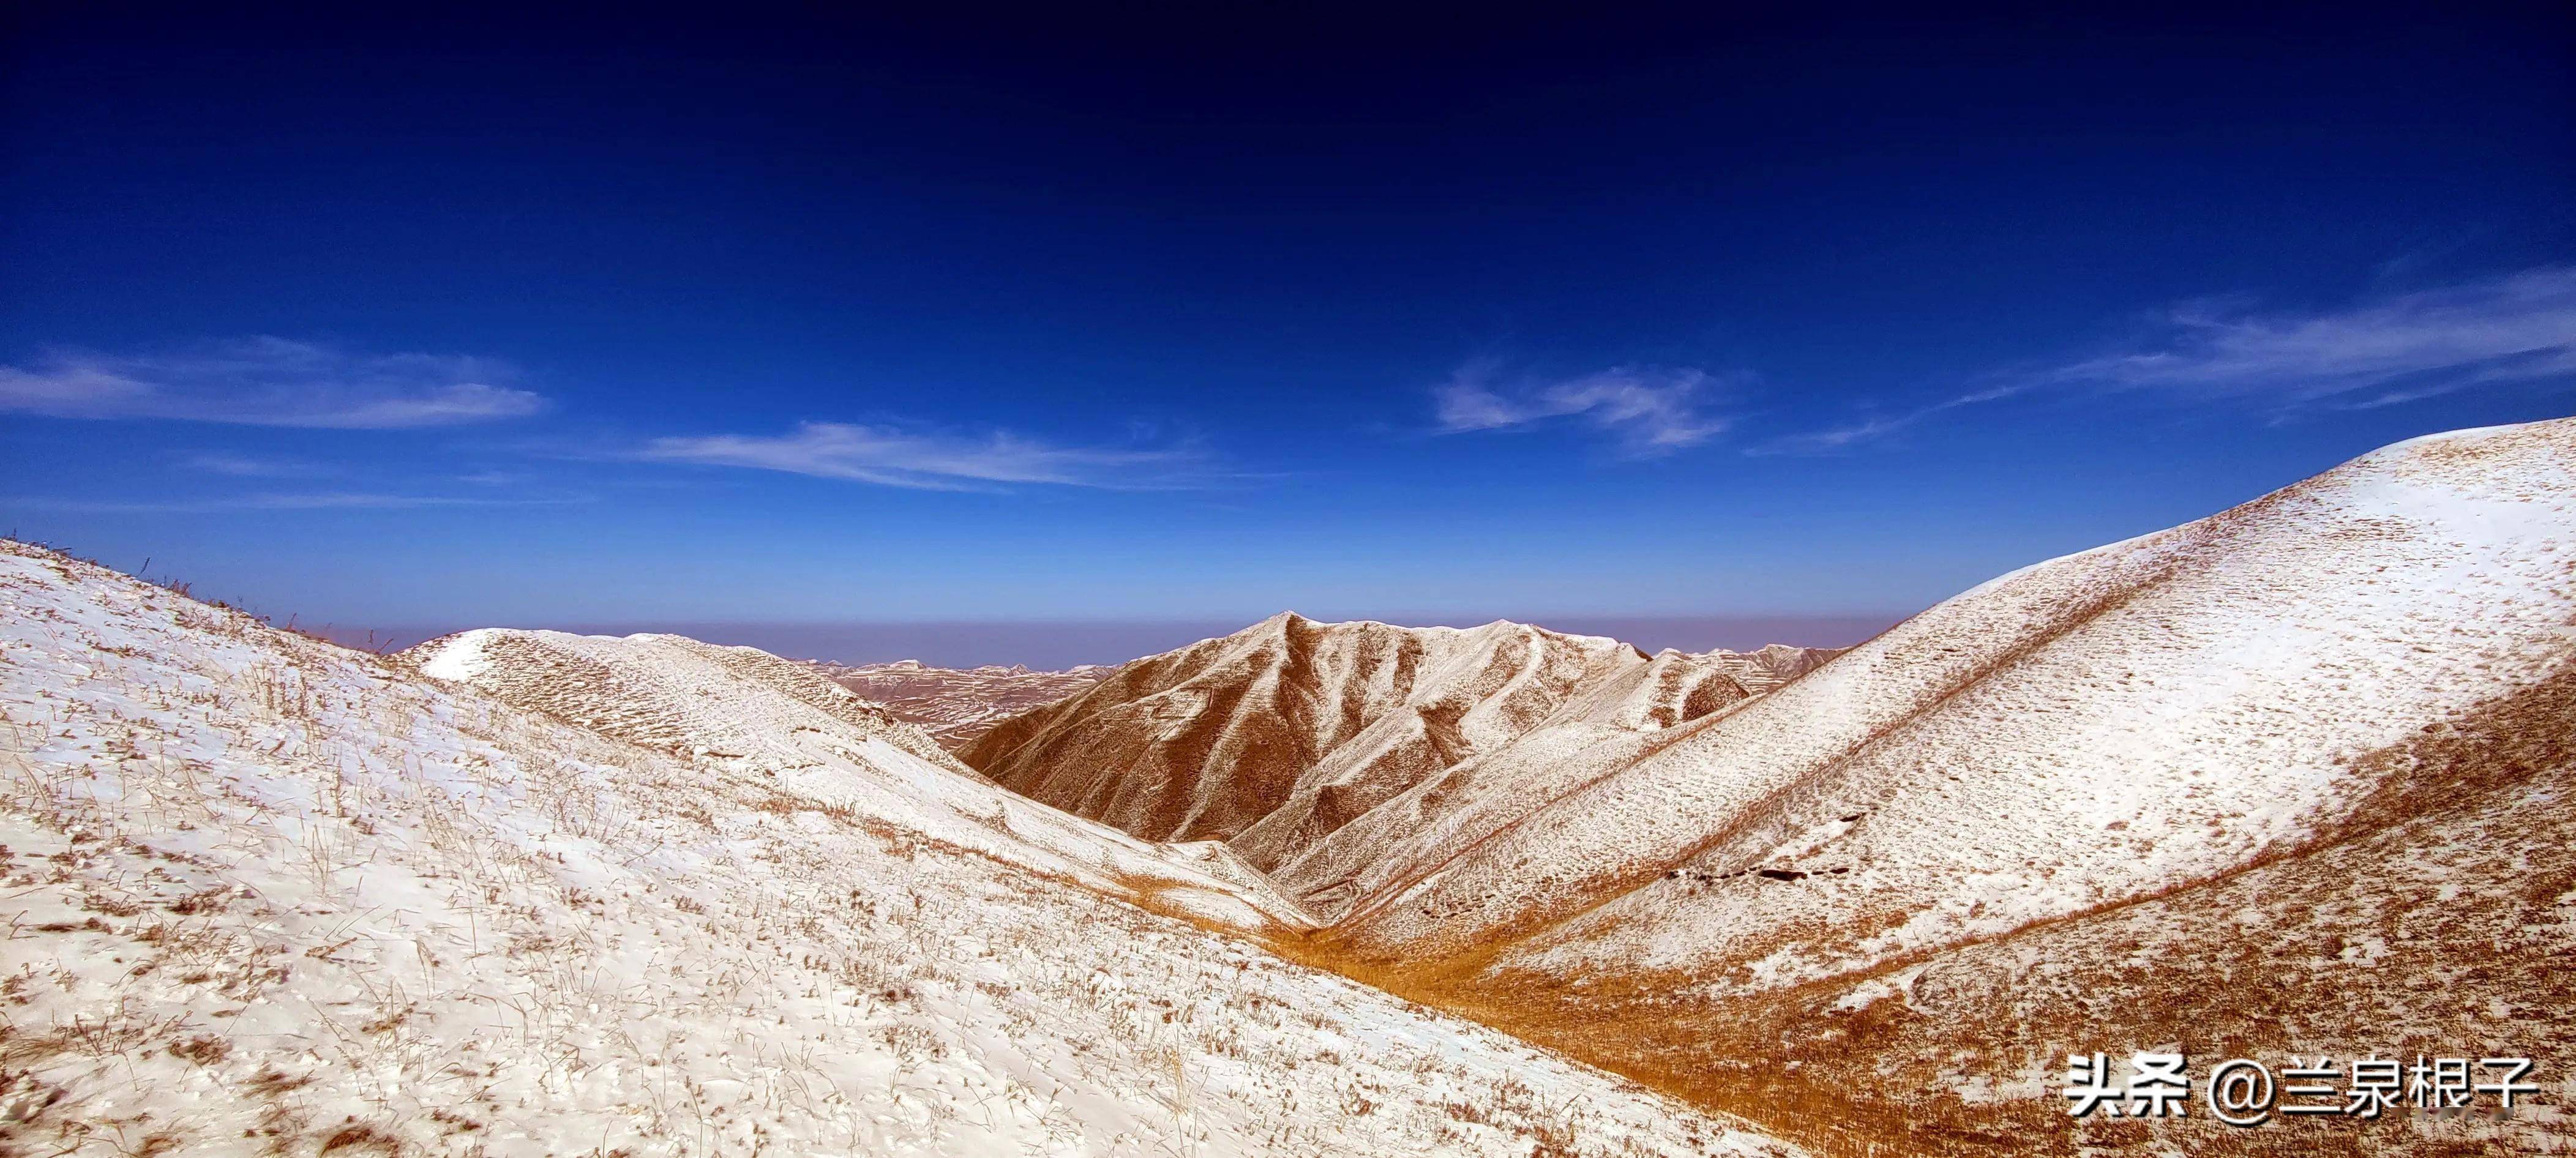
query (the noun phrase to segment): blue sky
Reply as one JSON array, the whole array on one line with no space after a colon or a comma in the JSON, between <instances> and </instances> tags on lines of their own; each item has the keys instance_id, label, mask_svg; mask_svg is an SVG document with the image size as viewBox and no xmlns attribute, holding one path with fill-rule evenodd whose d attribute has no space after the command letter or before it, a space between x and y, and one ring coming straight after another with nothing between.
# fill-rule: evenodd
<instances>
[{"instance_id":1,"label":"blue sky","mask_svg":"<svg viewBox=\"0 0 2576 1158\"><path fill-rule=\"evenodd\" d=\"M2457 17L2185 28L2060 22L2042 31L1842 20L1830 29L1738 14L1697 27L1619 18L1522 27L1330 12L1146 25L748 21L735 25L190 21L101 6L31 17L9 38L0 265L0 527L277 613L346 625L1257 619L1275 610L1400 619L1901 616L2010 567L2202 516L2404 436L2576 412L2576 84L2564 25Z\"/></svg>"}]
</instances>

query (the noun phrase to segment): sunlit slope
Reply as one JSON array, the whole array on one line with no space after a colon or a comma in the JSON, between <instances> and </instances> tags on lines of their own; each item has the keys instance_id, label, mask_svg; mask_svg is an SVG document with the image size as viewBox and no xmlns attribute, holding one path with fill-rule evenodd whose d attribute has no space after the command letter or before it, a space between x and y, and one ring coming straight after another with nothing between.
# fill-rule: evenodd
<instances>
[{"instance_id":1,"label":"sunlit slope","mask_svg":"<svg viewBox=\"0 0 2576 1158\"><path fill-rule=\"evenodd\" d=\"M647 714L658 751L556 717L501 702L475 688L307 638L51 553L0 539L0 945L0 1152L15 1154L616 1154L1215 1155L1786 1152L1743 1129L1478 1028L1276 959L1242 941L1111 899L1142 873L1216 896L1133 847L1069 845L1085 829L1021 800L974 821L969 787L998 791L876 734L864 712L764 710L818 735L751 753L662 727L701 716L660 705ZM670 645L569 648L620 689L659 695L661 669L689 670ZM735 707L765 702L719 680L708 699Z\"/></svg>"},{"instance_id":2,"label":"sunlit slope","mask_svg":"<svg viewBox=\"0 0 2576 1158\"><path fill-rule=\"evenodd\" d=\"M2171 1153L2516 1153L2561 1150L2576 1129L2565 1109L2572 1084L2564 1061L2576 1047L2576 728L2576 667L2354 761L2376 785L2342 817L2304 840L2203 881L1820 983L1731 998L1678 1001L1574 995L1559 984L1497 988L1559 994L1529 1009L1553 1030L1533 1035L1611 1057L1687 1069L1738 1095L1719 1104L1803 1106L1828 1112L1807 1122L1765 1114L1777 1125L1903 1125L1917 1151L1991 1152L1990 1137L2019 1138L2026 1149L2088 1147ZM2204 1076L2221 1059L2356 1058L2535 1058L2541 1094L2504 1121L2485 1113L2443 1120L2401 1108L2376 1121L2308 1118L2245 1131L2200 1117L2157 1125L2069 1119L2059 1092L2069 1052L2124 1052L2169 1044L2188 1054Z\"/></svg>"},{"instance_id":3,"label":"sunlit slope","mask_svg":"<svg viewBox=\"0 0 2576 1158\"><path fill-rule=\"evenodd\" d=\"M1586 735L1605 736L1663 729L1698 719L1746 698L1729 664L1769 687L1829 655L1789 647L1748 654L1666 652L1650 658L1619 642L1499 621L1471 629L1401 627L1375 622L1321 623L1284 613L1242 632L1129 663L1083 694L1002 722L962 752L965 759L1003 784L1073 812L1157 839L1224 840L1250 864L1273 871L1308 854L1346 825L1457 766L1489 757L1536 733L1568 725L1589 725Z\"/></svg>"},{"instance_id":4,"label":"sunlit slope","mask_svg":"<svg viewBox=\"0 0 2576 1158\"><path fill-rule=\"evenodd\" d=\"M1632 760L1578 759L1581 775L1542 806L1456 816L1440 839L1418 843L1331 936L1359 957L1555 972L1668 970L1712 991L1749 991L1797 983L2203 879L2310 838L2350 814L2385 775L2354 760L2538 684L2576 653L2570 566L2576 566L2576 423L2562 421L2414 439L2206 520L2014 572L1952 599L1775 692L1662 735Z\"/></svg>"},{"instance_id":5,"label":"sunlit slope","mask_svg":"<svg viewBox=\"0 0 2576 1158\"><path fill-rule=\"evenodd\" d=\"M585 636L546 631L481 629L425 643L395 657L434 677L459 680L517 707L540 711L611 737L672 753L690 763L762 778L786 792L858 810L1017 863L1068 876L1105 891L1130 891L1249 932L1310 923L1297 906L1275 895L1259 874L1245 871L1220 845L1159 846L1031 802L984 780L911 725L805 666L751 648L718 646L675 635Z\"/></svg>"}]
</instances>

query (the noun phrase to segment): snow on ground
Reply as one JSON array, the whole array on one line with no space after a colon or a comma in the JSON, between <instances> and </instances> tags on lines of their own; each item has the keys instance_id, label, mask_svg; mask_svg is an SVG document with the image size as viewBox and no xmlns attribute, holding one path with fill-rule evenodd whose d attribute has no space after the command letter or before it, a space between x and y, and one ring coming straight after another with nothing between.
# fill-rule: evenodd
<instances>
[{"instance_id":1,"label":"snow on ground","mask_svg":"<svg viewBox=\"0 0 2576 1158\"><path fill-rule=\"evenodd\" d=\"M1078 696L1002 721L960 752L972 765L1033 798L1157 839L1222 840L1251 865L1281 877L1301 902L1329 914L1377 849L1400 836L1379 819L1365 839L1339 839L1340 830L1402 796L1408 822L1458 806L1464 798L1425 790L1427 783L1485 783L1449 773L1545 733L1554 747L1676 727L1747 698L1747 683L1772 688L1830 658L1834 652L1778 646L1751 653L1666 651L1650 658L1624 642L1499 621L1471 629L1403 627L1371 621L1321 623L1284 612L1238 633L1130 662ZM1331 840L1339 847L1331 865L1317 870L1289 870Z\"/></svg>"},{"instance_id":2,"label":"snow on ground","mask_svg":"<svg viewBox=\"0 0 2576 1158\"><path fill-rule=\"evenodd\" d=\"M1254 933L1310 928L1314 924L1299 907L1221 850L1156 845L1022 798L975 773L916 728L805 665L750 648L714 645L676 635L584 636L548 631L480 629L425 643L394 657L436 678L455 678L516 707L544 712L618 740L669 753L688 763L767 780L778 790L1084 884Z\"/></svg>"},{"instance_id":3,"label":"snow on ground","mask_svg":"<svg viewBox=\"0 0 2576 1158\"><path fill-rule=\"evenodd\" d=\"M906 781L868 779L809 795L773 771L717 754L656 752L45 552L0 540L0 1150L18 1154L776 1154L1071 1155L1788 1153L1739 1125L1702 1114L1494 1033L1281 961L1241 940L1115 903L988 826L981 846L924 831L953 828L955 796L900 800ZM844 764L941 788L972 783L880 736ZM1192 859L1192 850L1158 851L1158 873ZM473 678L475 655L431 666ZM1115 865L1131 853L1103 851L1091 866Z\"/></svg>"},{"instance_id":4,"label":"snow on ground","mask_svg":"<svg viewBox=\"0 0 2576 1158\"><path fill-rule=\"evenodd\" d=\"M2426 1134L2419 1119L2258 1133L2074 1123L2046 1080L2073 1050L2139 1050L2183 1038L2196 1056L2549 1056L2574 1033L2565 992L2576 870L2568 864L2569 771L2576 761L2576 419L2404 442L2205 520L2022 569L1958 596L1769 694L1629 743L1570 751L1554 769L1478 768L1498 782L1390 845L1318 942L1396 988L1741 1113L1825 1150L1979 1154L2012 1143L2043 1152L2256 1153L2560 1152L2576 1134L2564 1116Z\"/></svg>"},{"instance_id":5,"label":"snow on ground","mask_svg":"<svg viewBox=\"0 0 2576 1158\"><path fill-rule=\"evenodd\" d=\"M1701 1050L1708 1087L1749 1106L1805 1105L1805 1122L1766 1117L1766 1123L1818 1141L1863 1137L1888 1152L1986 1154L2005 1136L2034 1151L2109 1154L2542 1154L2575 1152L2576 1016L2576 807L2576 667L2484 709L2360 758L2379 784L2341 823L2240 872L1819 984L1736 996L1662 994L1638 1022ZM2537 1093L2501 1116L2492 1098L2471 1113L2423 1114L2411 1104L2376 1118L2302 1119L2242 1130L2201 1115L2159 1122L2069 1117L2059 1095L2069 1054L2167 1047L2188 1054L2203 1079L2220 1059L2245 1056L2277 1067L2288 1058L2534 1058ZM1803 1100L1794 1086L1833 1093Z\"/></svg>"},{"instance_id":6,"label":"snow on ground","mask_svg":"<svg viewBox=\"0 0 2576 1158\"><path fill-rule=\"evenodd\" d=\"M1533 969L1687 968L1714 985L1782 985L2200 879L2330 824L2374 785L2351 768L2353 758L2539 682L2576 652L2576 420L2474 432L2392 447L2216 517L2024 570L1953 599L1774 692L1681 730L1638 762L1574 784L1545 808L1455 832L1345 926L1358 943L1432 954L1512 936Z\"/></svg>"},{"instance_id":7,"label":"snow on ground","mask_svg":"<svg viewBox=\"0 0 2576 1158\"><path fill-rule=\"evenodd\" d=\"M1238 633L1128 663L1097 685L1070 699L1002 722L963 752L970 764L1031 797L1152 839L1225 841L1253 864L1266 869L1354 815L1450 762L1508 741L1556 711L1575 693L1646 663L1633 649L1608 638L1564 635L1501 621L1472 629L1402 627L1369 621L1327 624L1284 612Z\"/></svg>"}]
</instances>

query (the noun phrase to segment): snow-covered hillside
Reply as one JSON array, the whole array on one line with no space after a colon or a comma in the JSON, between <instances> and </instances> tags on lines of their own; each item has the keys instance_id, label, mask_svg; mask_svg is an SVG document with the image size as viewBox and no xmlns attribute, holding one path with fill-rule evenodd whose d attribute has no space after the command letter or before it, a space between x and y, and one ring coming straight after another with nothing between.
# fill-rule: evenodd
<instances>
[{"instance_id":1,"label":"snow-covered hillside","mask_svg":"<svg viewBox=\"0 0 2576 1158\"><path fill-rule=\"evenodd\" d=\"M1720 1103L1930 1099L1955 1109L2004 1099L2006 1119L2068 1127L2039 1076L2072 1049L2148 1047L2177 1036L2312 1050L2495 1049L2517 1056L2570 1036L2564 1000L2536 1026L2512 1013L2561 988L2526 984L2576 954L2567 847L2502 834L2567 833L2569 741L2555 703L2576 660L2576 419L2414 439L2207 520L2016 571L1954 598L1771 694L1628 745L1565 751L1546 787L1483 793L1447 816L1352 825L1377 865L1326 937L1358 961L1394 970L1396 984L1640 1072L1697 1073ZM1734 1068L1743 1052L1805 1039L1806 1085L1786 1093ZM2178 1002L2198 962L2240 962L2202 986L2243 997L2258 975L2285 987L2234 1013ZM2478 735L2511 757L2454 754L2445 790L2410 745ZM1880 1080L1913 1056L1933 1059L1912 1088ZM2443 902L2511 905L2511 917L2417 908ZM2251 895L2256 880L2302 889L2295 897ZM1877 1008L1904 1032L1844 1017ZM2408 971L2373 970L2401 953Z\"/></svg>"},{"instance_id":2,"label":"snow-covered hillside","mask_svg":"<svg viewBox=\"0 0 2576 1158\"><path fill-rule=\"evenodd\" d=\"M1805 647L1782 644L1770 644L1751 652L1714 651L1692 654L1705 658L1747 690L1757 694L1772 690L1811 671L1849 649Z\"/></svg>"},{"instance_id":3,"label":"snow-covered hillside","mask_svg":"<svg viewBox=\"0 0 2576 1158\"><path fill-rule=\"evenodd\" d=\"M2207 520L2015 572L1948 601L1781 690L1668 740L1647 757L1511 822L1426 849L1415 881L1379 896L1349 929L1359 940L1424 948L1488 944L1497 931L1526 935L1580 913L1556 954L1658 965L1767 960L1756 981L1784 980L2087 907L2235 865L2337 816L2371 785L2354 781L2353 758L2537 682L2576 653L2576 421L2415 440ZM1774 956L1768 929L1813 922L1849 931ZM1769 888L1753 867L1805 873L1797 888ZM1743 873L1712 887L1698 877Z\"/></svg>"},{"instance_id":4,"label":"snow-covered hillside","mask_svg":"<svg viewBox=\"0 0 2576 1158\"><path fill-rule=\"evenodd\" d=\"M1086 693L1000 724L960 760L809 665L674 637L471 631L381 662L57 556L0 540L0 920L0 1151L204 1152L1625 1154L1778 1152L1779 1144L1503 1037L1262 952L1258 943L1628 1073L1832 1153L2484 1153L2576 1150L2566 1059L2576 1042L2576 419L2411 440L2203 521L2011 572L1845 653L1660 654L1503 623L1466 631L1280 619L1120 669ZM2541 1104L2510 1119L2402 1114L2238 1131L2207 1120L2072 1119L2058 1093L2069 1054L2171 1048L2195 1057L2537 1057Z\"/></svg>"},{"instance_id":5,"label":"snow-covered hillside","mask_svg":"<svg viewBox=\"0 0 2576 1158\"><path fill-rule=\"evenodd\" d=\"M1032 797L1155 839L1224 840L1249 863L1273 871L1308 853L1347 823L1448 769L1495 754L1538 732L1571 726L1586 743L1674 726L1716 712L1749 694L1730 670L1771 688L1833 654L1781 647L1748 654L1664 652L1651 658L1614 640L1497 621L1474 629L1401 627L1377 622L1321 623L1284 612L1241 632L1128 664L1080 695L1002 722L960 753L969 763Z\"/></svg>"},{"instance_id":6,"label":"snow-covered hillside","mask_svg":"<svg viewBox=\"0 0 2576 1158\"><path fill-rule=\"evenodd\" d=\"M671 753L694 764L760 778L797 797L818 800L1017 864L1250 933L1311 928L1311 919L1215 843L1158 846L1027 800L980 777L915 728L802 665L751 648L718 646L674 635L580 636L557 632L481 629L425 643L394 657L427 675L469 684L512 706L544 712L616 739Z\"/></svg>"},{"instance_id":7,"label":"snow-covered hillside","mask_svg":"<svg viewBox=\"0 0 2576 1158\"><path fill-rule=\"evenodd\" d=\"M666 752L692 764L756 778L798 798L818 801L1004 860L1250 933L1311 927L1313 921L1217 844L1156 845L1032 802L990 783L946 753L923 733L805 666L751 648L718 646L675 635L581 636L558 632L481 629L424 643L393 658L427 675L468 684L518 708L540 711L615 739Z\"/></svg>"},{"instance_id":8,"label":"snow-covered hillside","mask_svg":"<svg viewBox=\"0 0 2576 1158\"><path fill-rule=\"evenodd\" d=\"M627 715L590 712L596 731L33 548L0 540L0 977L0 1150L15 1154L1496 1154L1785 1153L1745 1130L1485 1030L1264 954L1245 941L1103 897L1092 885L1158 900L1180 890L1241 915L1260 903L1177 854L1098 833L941 764L855 706L810 703L715 653L660 641L447 643L427 666L478 680L477 661L534 659L638 695ZM684 665L710 702L697 712L660 677ZM743 710L750 732L679 733Z\"/></svg>"}]
</instances>

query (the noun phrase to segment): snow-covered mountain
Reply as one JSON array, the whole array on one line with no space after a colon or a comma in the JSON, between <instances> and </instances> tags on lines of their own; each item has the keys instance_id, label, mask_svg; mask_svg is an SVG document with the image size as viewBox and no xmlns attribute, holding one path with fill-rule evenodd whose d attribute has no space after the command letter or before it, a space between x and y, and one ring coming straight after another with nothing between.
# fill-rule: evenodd
<instances>
[{"instance_id":1,"label":"snow-covered mountain","mask_svg":"<svg viewBox=\"0 0 2576 1158\"><path fill-rule=\"evenodd\" d=\"M2181 1037L2198 1052L2567 1057L2576 937L2576 767L2576 419L2414 439L2208 519L2016 571L1960 595L1766 696L1627 743L1565 748L1532 765L1477 770L1508 785L1478 791L1434 777L1333 835L1355 869L1324 950L1398 988L1726 1104L1904 1128L1919 1150L1978 1134L2145 1140L2142 1124L2073 1126L2051 1091L2069 1051L2146 1049ZM1312 865L1290 864L1281 885L1313 901ZM2408 1151L2431 1136L2399 1133L2384 1148Z\"/></svg>"},{"instance_id":2,"label":"snow-covered mountain","mask_svg":"<svg viewBox=\"0 0 2576 1158\"><path fill-rule=\"evenodd\" d=\"M869 700L883 705L899 719L915 724L945 748L958 752L1003 718L1065 699L1092 686L1115 670L1112 666L1082 665L1063 670L1038 671L1019 665L986 665L968 669L936 667L912 659L885 663L853 665L808 660L814 670Z\"/></svg>"},{"instance_id":3,"label":"snow-covered mountain","mask_svg":"<svg viewBox=\"0 0 2576 1158\"><path fill-rule=\"evenodd\" d=\"M1747 1129L1470 1024L1267 954L1227 926L1293 937L1294 915L1207 851L1153 846L1012 796L955 765L919 734L792 663L666 637L614 640L513 632L468 633L392 663L281 630L46 550L0 539L0 1035L0 1153L57 1154L1203 1154L1790 1153Z\"/></svg>"},{"instance_id":4,"label":"snow-covered mountain","mask_svg":"<svg viewBox=\"0 0 2576 1158\"><path fill-rule=\"evenodd\" d=\"M1376 870L1377 848L1487 794L1493 806L1551 792L1568 751L1633 751L1664 729L1700 720L1805 674L1843 651L1773 645L1758 651L1666 651L1649 657L1625 643L1505 622L1473 628L1404 628L1386 623L1323 623L1282 612L1231 635L1130 662L1091 690L1000 723L960 754L1006 787L1139 835L1221 840L1320 914L1338 914Z\"/></svg>"},{"instance_id":5,"label":"snow-covered mountain","mask_svg":"<svg viewBox=\"0 0 2576 1158\"><path fill-rule=\"evenodd\" d=\"M465 683L517 708L540 711L615 739L683 757L693 764L760 778L799 798L818 800L1134 900L1180 909L1197 918L1248 932L1310 928L1314 922L1218 844L1156 845L1043 806L989 783L915 728L807 667L751 648L718 646L675 635L583 636L547 631L481 629L427 642L394 657L429 676Z\"/></svg>"},{"instance_id":6,"label":"snow-covered mountain","mask_svg":"<svg viewBox=\"0 0 2576 1158\"><path fill-rule=\"evenodd\" d=\"M1804 647L1782 644L1770 644L1751 652L1714 651L1694 654L1705 657L1747 690L1757 694L1769 691L1803 675L1849 649Z\"/></svg>"},{"instance_id":7,"label":"snow-covered mountain","mask_svg":"<svg viewBox=\"0 0 2576 1158\"><path fill-rule=\"evenodd\" d=\"M960 753L970 764L1031 797L1154 839L1224 840L1250 864L1280 871L1359 816L1460 765L1486 759L1539 733L1584 744L1653 732L1707 716L1749 695L1730 670L1772 687L1832 655L1781 647L1750 654L1664 652L1650 658L1624 643L1501 621L1470 629L1401 627L1377 622L1321 623L1285 612L1241 632L1128 663L1087 692L1001 722Z\"/></svg>"},{"instance_id":8,"label":"snow-covered mountain","mask_svg":"<svg viewBox=\"0 0 2576 1158\"><path fill-rule=\"evenodd\" d=\"M1777 1152L1778 1143L1535 1049L1263 952L1259 945L1513 1033L1832 1153L2487 1153L2564 1149L2576 1015L2576 419L2414 439L2202 521L2013 571L1844 653L1659 654L1507 623L1456 631L1286 617L1117 669L1074 698L1009 719L954 758L922 731L805 664L674 637L471 631L380 662L49 553L0 541L0 921L0 1152L682 1152L1611 1154ZM2244 1132L2209 1120L2072 1119L2060 1094L2070 1054L2158 1049L2219 1058L2538 1058L2541 1104L2514 1117L2311 1118Z\"/></svg>"}]
</instances>

